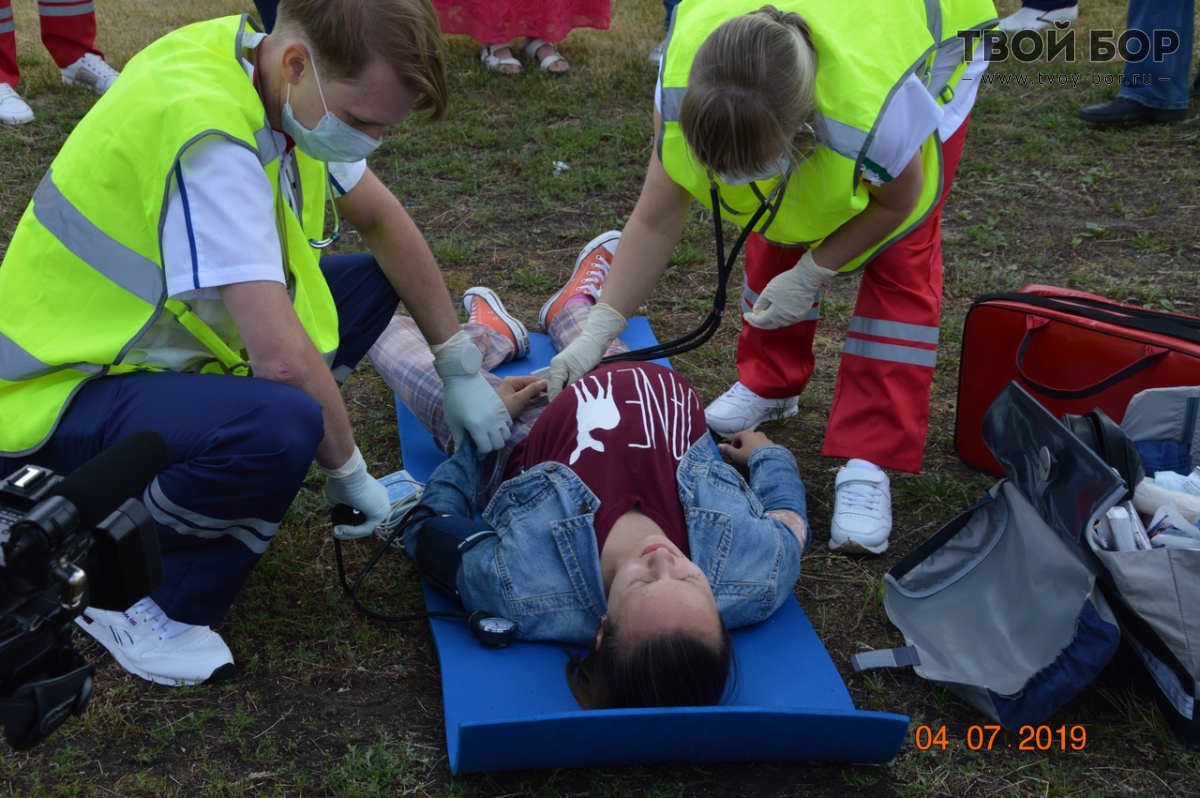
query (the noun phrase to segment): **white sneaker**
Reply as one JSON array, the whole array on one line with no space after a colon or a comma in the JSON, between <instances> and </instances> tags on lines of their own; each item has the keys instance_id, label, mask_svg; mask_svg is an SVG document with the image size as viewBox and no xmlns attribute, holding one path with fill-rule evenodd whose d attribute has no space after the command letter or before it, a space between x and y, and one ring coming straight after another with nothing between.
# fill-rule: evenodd
<instances>
[{"instance_id":1,"label":"white sneaker","mask_svg":"<svg viewBox=\"0 0 1200 798\"><path fill-rule=\"evenodd\" d=\"M233 659L229 649L219 635L206 626L194 626L170 620L152 599L147 596L125 612L118 612L86 608L75 621L81 628L105 647L125 670L149 681L170 686L189 685L222 679L233 673Z\"/></svg>"},{"instance_id":2,"label":"white sneaker","mask_svg":"<svg viewBox=\"0 0 1200 798\"><path fill-rule=\"evenodd\" d=\"M32 120L34 115L30 107L11 85L0 83L0 122L12 125L22 124Z\"/></svg>"},{"instance_id":3,"label":"white sneaker","mask_svg":"<svg viewBox=\"0 0 1200 798\"><path fill-rule=\"evenodd\" d=\"M68 66L60 70L63 82L68 85L77 86L89 89L99 94L104 94L111 86L119 76L119 72L111 67L99 56L93 53L88 53Z\"/></svg>"},{"instance_id":4,"label":"white sneaker","mask_svg":"<svg viewBox=\"0 0 1200 798\"><path fill-rule=\"evenodd\" d=\"M1049 28L1057 22L1070 22L1076 20L1078 16L1078 5L1065 8L1045 11L1024 6L1014 13L1000 20L999 25L1000 30L1008 33L1012 33L1024 30L1037 31Z\"/></svg>"},{"instance_id":5,"label":"white sneaker","mask_svg":"<svg viewBox=\"0 0 1200 798\"><path fill-rule=\"evenodd\" d=\"M887 474L866 461L851 459L838 473L836 479L836 496L829 549L846 553L881 553L887 549L892 523L890 484Z\"/></svg>"},{"instance_id":6,"label":"white sneaker","mask_svg":"<svg viewBox=\"0 0 1200 798\"><path fill-rule=\"evenodd\" d=\"M761 397L737 381L732 388L712 402L704 411L708 427L721 436L730 437L741 431L755 428L761 423L793 416L798 412L798 396L776 399L769 399Z\"/></svg>"}]
</instances>

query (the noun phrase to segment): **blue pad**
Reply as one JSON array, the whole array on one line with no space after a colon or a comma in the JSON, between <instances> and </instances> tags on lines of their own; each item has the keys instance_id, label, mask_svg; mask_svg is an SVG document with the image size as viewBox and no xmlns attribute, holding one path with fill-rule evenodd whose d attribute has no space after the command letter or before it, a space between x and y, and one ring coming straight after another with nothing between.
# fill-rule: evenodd
<instances>
[{"instance_id":1,"label":"blue pad","mask_svg":"<svg viewBox=\"0 0 1200 798\"><path fill-rule=\"evenodd\" d=\"M581 711L566 682L567 653L556 644L522 643L498 651L483 647L460 620L431 619L441 667L449 762L453 774L557 767L679 762L828 760L883 763L895 758L907 734L907 716L856 710L840 675L797 602L788 602L765 623L732 631L738 679L736 691L724 706L695 708ZM415 418L397 401L404 468L423 482L444 457ZM524 374L547 364L554 353L547 335L531 334L531 356L496 370L497 375ZM633 349L656 343L646 319L635 317L621 338ZM451 598L425 585L428 610L459 609Z\"/></svg>"}]
</instances>

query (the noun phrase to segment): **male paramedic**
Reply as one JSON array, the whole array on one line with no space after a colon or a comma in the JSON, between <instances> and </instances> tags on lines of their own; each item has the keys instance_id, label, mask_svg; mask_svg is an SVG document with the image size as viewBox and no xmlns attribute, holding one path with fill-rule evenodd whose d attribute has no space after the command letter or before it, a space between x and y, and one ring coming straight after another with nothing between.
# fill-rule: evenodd
<instances>
[{"instance_id":1,"label":"male paramedic","mask_svg":"<svg viewBox=\"0 0 1200 798\"><path fill-rule=\"evenodd\" d=\"M479 372L480 353L459 330L456 314L431 251L401 204L364 163L388 126L399 124L414 109L440 119L446 106L443 57L436 13L426 0L280 0L277 28L264 36L243 16L198 23L169 34L142 51L72 133L35 191L0 266L0 477L28 461L66 474L134 430L151 429L166 438L171 457L141 497L158 525L166 584L123 613L89 609L77 621L131 673L161 684L195 684L230 674L231 650L209 626L224 617L296 495L314 458L325 474L327 499L363 511L365 523L334 529L339 538L367 535L390 509L386 491L366 470L338 388L391 318L400 296L432 346L457 441L469 434L482 453L500 448L509 435L509 414ZM372 253L320 258L343 224L352 224Z\"/></svg>"}]
</instances>

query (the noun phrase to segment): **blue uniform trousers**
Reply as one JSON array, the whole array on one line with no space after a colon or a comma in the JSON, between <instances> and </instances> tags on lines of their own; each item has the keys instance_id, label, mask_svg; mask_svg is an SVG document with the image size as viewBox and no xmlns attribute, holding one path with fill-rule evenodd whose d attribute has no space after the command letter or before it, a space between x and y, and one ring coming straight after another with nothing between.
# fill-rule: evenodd
<instances>
[{"instance_id":1,"label":"blue uniform trousers","mask_svg":"<svg viewBox=\"0 0 1200 798\"><path fill-rule=\"evenodd\" d=\"M299 389L253 377L165 372L141 372L95 379L85 384L63 415L54 433L37 452L22 458L0 458L0 478L26 463L36 463L65 475L130 433L147 428L163 436L169 447L168 465L149 485L141 497L156 521L164 560L165 584L151 596L172 620L207 626L222 619L271 539L302 484L324 433L321 407ZM338 309L340 342L332 370L343 380L383 331L397 306L398 298L371 255L347 255L322 258L321 265Z\"/></svg>"}]
</instances>

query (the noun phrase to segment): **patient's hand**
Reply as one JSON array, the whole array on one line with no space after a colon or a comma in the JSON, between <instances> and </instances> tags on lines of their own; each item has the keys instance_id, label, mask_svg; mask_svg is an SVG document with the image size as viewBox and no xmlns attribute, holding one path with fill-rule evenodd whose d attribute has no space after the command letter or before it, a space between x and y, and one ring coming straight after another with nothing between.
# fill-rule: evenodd
<instances>
[{"instance_id":1,"label":"patient's hand","mask_svg":"<svg viewBox=\"0 0 1200 798\"><path fill-rule=\"evenodd\" d=\"M497 393L514 421L519 417L529 402L544 392L547 387L547 380L531 375L506 377L497 389Z\"/></svg>"},{"instance_id":2,"label":"patient's hand","mask_svg":"<svg viewBox=\"0 0 1200 798\"><path fill-rule=\"evenodd\" d=\"M745 430L734 435L729 443L722 443L718 445L718 450L735 465L743 468L747 467L749 458L753 452L762 447L774 443L764 434L754 430Z\"/></svg>"}]
</instances>

